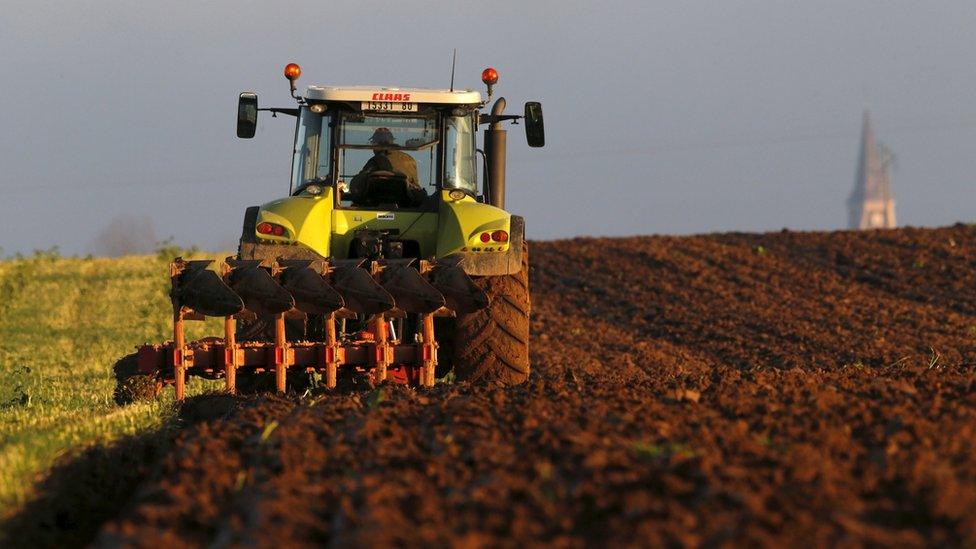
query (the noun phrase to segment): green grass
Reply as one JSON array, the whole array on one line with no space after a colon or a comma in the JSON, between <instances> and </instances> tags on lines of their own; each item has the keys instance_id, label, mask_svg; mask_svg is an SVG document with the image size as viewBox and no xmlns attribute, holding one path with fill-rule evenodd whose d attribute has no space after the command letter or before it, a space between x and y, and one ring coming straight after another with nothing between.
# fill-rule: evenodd
<instances>
[{"instance_id":1,"label":"green grass","mask_svg":"<svg viewBox=\"0 0 976 549\"><path fill-rule=\"evenodd\" d=\"M171 415L172 391L168 387L160 401L119 408L112 400L114 362L143 342L161 342L171 338L171 308L168 296L168 260L155 256L74 259L41 252L30 258L0 261L0 519L14 513L31 497L33 487L57 458L68 455L88 445L106 443L119 437L158 427ZM219 318L203 323L188 323L188 337L219 333ZM188 388L196 392L212 386L193 379Z\"/></svg>"},{"instance_id":2,"label":"green grass","mask_svg":"<svg viewBox=\"0 0 976 549\"><path fill-rule=\"evenodd\" d=\"M632 443L632 447L638 458L653 460L668 459L672 456L677 456L685 458L693 458L699 454L692 447L684 443L678 442L673 442L655 443L643 441L637 441Z\"/></svg>"}]
</instances>

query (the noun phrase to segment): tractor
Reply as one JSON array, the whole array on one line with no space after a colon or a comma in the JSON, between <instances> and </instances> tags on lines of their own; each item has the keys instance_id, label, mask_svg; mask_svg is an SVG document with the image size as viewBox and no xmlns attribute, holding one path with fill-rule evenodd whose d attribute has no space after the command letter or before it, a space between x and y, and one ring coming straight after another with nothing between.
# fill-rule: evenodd
<instances>
[{"instance_id":1,"label":"tractor","mask_svg":"<svg viewBox=\"0 0 976 549\"><path fill-rule=\"evenodd\" d=\"M117 403L157 396L165 385L174 385L177 400L185 399L187 376L222 379L228 392L307 390L313 386L373 386L386 381L428 387L449 374L459 380L519 384L529 377L529 320L528 251L523 218L505 212L506 124L522 122L529 147L545 146L541 103L526 102L523 114L505 114L506 100L498 97L487 111L499 73L492 67L482 72L488 100L475 90L460 90L450 89L309 85L301 95L295 88L302 69L292 62L283 69L295 104L290 107L260 108L255 92L238 95L237 136L246 140L255 136L259 111L296 118L289 195L246 210L237 256L219 260L174 259L170 265L173 341L142 345L115 364ZM184 322L222 316L224 336L186 341ZM483 149L478 147L477 129L484 125Z\"/></svg>"}]
</instances>

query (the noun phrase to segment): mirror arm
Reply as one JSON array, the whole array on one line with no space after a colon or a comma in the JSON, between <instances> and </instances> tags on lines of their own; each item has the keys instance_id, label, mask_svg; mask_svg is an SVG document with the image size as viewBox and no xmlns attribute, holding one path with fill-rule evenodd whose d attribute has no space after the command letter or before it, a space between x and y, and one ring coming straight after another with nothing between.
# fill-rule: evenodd
<instances>
[{"instance_id":1,"label":"mirror arm","mask_svg":"<svg viewBox=\"0 0 976 549\"><path fill-rule=\"evenodd\" d=\"M297 117L299 113L299 108L259 108L258 111L269 111L273 113L272 116L276 117L278 113L284 114Z\"/></svg>"},{"instance_id":2,"label":"mirror arm","mask_svg":"<svg viewBox=\"0 0 976 549\"><path fill-rule=\"evenodd\" d=\"M488 124L510 120L514 122L512 123L517 123L518 120L525 117L521 115L510 114L497 115L487 114L481 114L479 118L479 124Z\"/></svg>"}]
</instances>

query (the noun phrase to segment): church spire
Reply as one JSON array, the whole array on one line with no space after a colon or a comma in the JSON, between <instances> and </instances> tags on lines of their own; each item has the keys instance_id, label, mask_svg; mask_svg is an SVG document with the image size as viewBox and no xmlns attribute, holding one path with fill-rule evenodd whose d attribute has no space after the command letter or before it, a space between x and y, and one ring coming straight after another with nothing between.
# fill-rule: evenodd
<instances>
[{"instance_id":1,"label":"church spire","mask_svg":"<svg viewBox=\"0 0 976 549\"><path fill-rule=\"evenodd\" d=\"M848 202L849 214L849 228L856 229L891 228L896 226L893 199L890 188L890 168L892 155L886 147L878 145L873 130L869 111L865 110L863 115L861 145L855 185Z\"/></svg>"}]
</instances>

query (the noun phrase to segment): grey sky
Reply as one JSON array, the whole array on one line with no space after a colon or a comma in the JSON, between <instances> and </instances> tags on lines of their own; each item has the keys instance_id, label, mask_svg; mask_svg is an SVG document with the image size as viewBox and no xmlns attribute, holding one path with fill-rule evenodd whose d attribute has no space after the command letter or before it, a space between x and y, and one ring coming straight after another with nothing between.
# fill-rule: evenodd
<instances>
[{"instance_id":1,"label":"grey sky","mask_svg":"<svg viewBox=\"0 0 976 549\"><path fill-rule=\"evenodd\" d=\"M287 191L293 118L262 116L257 137L249 142L233 136L237 92L257 90L264 106L291 106L281 66L294 60L304 67L300 84L393 84L407 86L446 86L452 47L459 49L458 84L480 89L479 71L490 64L502 74L497 90L516 106L529 99L544 102L548 147L528 150L520 133L510 134L508 209L527 215L529 237L703 232L720 230L835 229L846 223L845 201L853 183L862 108L869 103L878 135L898 156L893 182L900 224L939 225L975 219L976 130L975 1L859 1L563 2L287 2L69 2L44 4L6 1L0 21L0 73L3 79L0 113L0 248L7 254L58 245L65 253L87 253L96 235L120 213L153 218L157 235L208 248L230 248L237 239L244 207L277 198Z\"/></svg>"}]
</instances>

